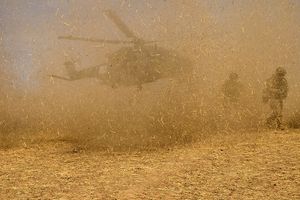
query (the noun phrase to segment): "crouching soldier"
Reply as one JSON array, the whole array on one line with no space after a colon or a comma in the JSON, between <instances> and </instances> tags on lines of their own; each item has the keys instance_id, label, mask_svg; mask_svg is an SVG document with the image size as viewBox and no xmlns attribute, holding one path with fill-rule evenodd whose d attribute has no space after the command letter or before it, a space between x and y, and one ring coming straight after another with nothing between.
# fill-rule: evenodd
<instances>
[{"instance_id":1,"label":"crouching soldier","mask_svg":"<svg viewBox=\"0 0 300 200\"><path fill-rule=\"evenodd\" d=\"M271 110L271 112L269 116L266 121L267 125L270 127L276 126L276 128L283 130L284 128L282 122L283 100L287 97L288 91L288 85L287 81L285 77L286 73L285 69L281 67L278 67L275 72L276 73L271 76L271 78L267 79L263 93L263 102L265 103L269 103Z\"/></svg>"}]
</instances>

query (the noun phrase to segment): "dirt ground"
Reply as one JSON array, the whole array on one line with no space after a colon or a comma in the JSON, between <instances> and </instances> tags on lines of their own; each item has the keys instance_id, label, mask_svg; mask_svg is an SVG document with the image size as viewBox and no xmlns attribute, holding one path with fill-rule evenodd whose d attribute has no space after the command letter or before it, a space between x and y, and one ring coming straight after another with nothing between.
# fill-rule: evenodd
<instances>
[{"instance_id":1,"label":"dirt ground","mask_svg":"<svg viewBox=\"0 0 300 200\"><path fill-rule=\"evenodd\" d=\"M113 152L98 150L82 150L74 148L74 144L54 140L23 147L0 150L0 199L300 199L300 131L287 131L281 132L263 131L258 133L246 133L225 135L221 137L217 135L209 139L186 145L149 151Z\"/></svg>"}]
</instances>

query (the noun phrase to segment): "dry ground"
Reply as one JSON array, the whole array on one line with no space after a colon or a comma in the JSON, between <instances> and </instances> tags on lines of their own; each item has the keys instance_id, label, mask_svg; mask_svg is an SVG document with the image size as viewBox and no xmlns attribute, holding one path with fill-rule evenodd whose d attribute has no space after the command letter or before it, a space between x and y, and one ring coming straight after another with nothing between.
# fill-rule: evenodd
<instances>
[{"instance_id":1,"label":"dry ground","mask_svg":"<svg viewBox=\"0 0 300 200\"><path fill-rule=\"evenodd\" d=\"M49 141L20 148L14 148L0 151L0 199L300 199L300 131L268 132L263 132L257 133L232 134L212 137L203 141L188 145L152 151L111 152L100 150L74 150L74 144L61 141Z\"/></svg>"}]
</instances>

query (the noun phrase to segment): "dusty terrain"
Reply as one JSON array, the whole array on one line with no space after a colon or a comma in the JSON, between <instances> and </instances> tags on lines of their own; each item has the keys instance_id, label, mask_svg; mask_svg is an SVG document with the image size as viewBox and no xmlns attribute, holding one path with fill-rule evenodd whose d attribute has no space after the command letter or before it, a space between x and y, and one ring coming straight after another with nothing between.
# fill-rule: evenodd
<instances>
[{"instance_id":1,"label":"dusty terrain","mask_svg":"<svg viewBox=\"0 0 300 200\"><path fill-rule=\"evenodd\" d=\"M100 150L82 150L67 142L54 140L28 146L0 150L0 193L1 199L300 199L300 131L289 131L279 132L264 131L257 133L229 134L221 137L217 135L208 139L192 144L150 151L112 152Z\"/></svg>"}]
</instances>

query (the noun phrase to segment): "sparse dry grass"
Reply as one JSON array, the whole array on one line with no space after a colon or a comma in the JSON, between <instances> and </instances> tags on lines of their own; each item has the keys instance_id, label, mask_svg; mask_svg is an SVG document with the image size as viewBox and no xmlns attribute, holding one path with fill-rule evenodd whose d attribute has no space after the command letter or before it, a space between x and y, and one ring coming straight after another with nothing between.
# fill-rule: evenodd
<instances>
[{"instance_id":1,"label":"sparse dry grass","mask_svg":"<svg viewBox=\"0 0 300 200\"><path fill-rule=\"evenodd\" d=\"M93 152L88 150L78 151L72 150L73 145L62 141L43 142L24 148L11 149L4 151L0 150L1 159L0 180L0 196L4 199L117 199L241 199L298 199L300 195L298 188L300 183L299 142L299 132L287 131L285 132L245 132L224 134L220 133L203 141L184 146L177 146L171 149L163 148L157 151L110 152L104 151Z\"/></svg>"}]
</instances>

